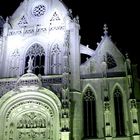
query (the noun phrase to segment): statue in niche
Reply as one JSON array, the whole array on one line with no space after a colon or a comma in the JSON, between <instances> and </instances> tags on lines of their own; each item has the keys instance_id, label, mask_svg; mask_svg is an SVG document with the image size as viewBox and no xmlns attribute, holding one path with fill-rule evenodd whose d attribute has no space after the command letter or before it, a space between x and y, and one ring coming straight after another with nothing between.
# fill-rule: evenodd
<instances>
[{"instance_id":1,"label":"statue in niche","mask_svg":"<svg viewBox=\"0 0 140 140\"><path fill-rule=\"evenodd\" d=\"M138 119L137 108L136 104L136 100L132 100L131 103L131 109L132 123L133 133L134 135L139 134L139 130Z\"/></svg>"},{"instance_id":2,"label":"statue in niche","mask_svg":"<svg viewBox=\"0 0 140 140\"><path fill-rule=\"evenodd\" d=\"M136 120L133 120L133 134L135 135L139 134L139 128L138 124ZM135 122L135 123L134 124L134 122Z\"/></svg>"},{"instance_id":3,"label":"statue in niche","mask_svg":"<svg viewBox=\"0 0 140 140\"><path fill-rule=\"evenodd\" d=\"M111 117L110 105L109 102L105 102L105 107L104 105L105 109L104 111L105 121L105 135L107 136L111 136L112 132L111 131L111 125L110 121Z\"/></svg>"},{"instance_id":4,"label":"statue in niche","mask_svg":"<svg viewBox=\"0 0 140 140\"><path fill-rule=\"evenodd\" d=\"M104 59L101 64L102 66L102 72L104 77L106 77L107 71L107 65L106 60L106 56L104 56Z\"/></svg>"},{"instance_id":5,"label":"statue in niche","mask_svg":"<svg viewBox=\"0 0 140 140\"><path fill-rule=\"evenodd\" d=\"M28 64L28 68L27 72L30 73L32 72L33 68L33 61L34 59L30 57L29 58Z\"/></svg>"},{"instance_id":6,"label":"statue in niche","mask_svg":"<svg viewBox=\"0 0 140 140\"><path fill-rule=\"evenodd\" d=\"M61 122L62 130L63 131L69 131L69 121L68 114L64 114L63 113Z\"/></svg>"}]
</instances>

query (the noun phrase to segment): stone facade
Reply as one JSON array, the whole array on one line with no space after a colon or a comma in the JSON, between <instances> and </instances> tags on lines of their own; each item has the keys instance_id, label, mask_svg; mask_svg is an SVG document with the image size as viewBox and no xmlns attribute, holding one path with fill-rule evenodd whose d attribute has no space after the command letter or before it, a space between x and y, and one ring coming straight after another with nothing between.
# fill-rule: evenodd
<instances>
[{"instance_id":1,"label":"stone facade","mask_svg":"<svg viewBox=\"0 0 140 140\"><path fill-rule=\"evenodd\" d=\"M98 140L140 140L139 124L140 110L139 80L138 80L128 55L124 56L117 48L108 34L107 26L104 24L104 33L99 44L97 42L97 47L95 51L87 46L81 44L79 32L80 28L78 17L73 18L71 11L66 7L62 1L56 0L24 0L10 18L7 18L5 22L1 19L0 26L1 30L0 39L0 125L0 140ZM85 54L89 56L85 63L81 63L81 54Z\"/></svg>"}]
</instances>

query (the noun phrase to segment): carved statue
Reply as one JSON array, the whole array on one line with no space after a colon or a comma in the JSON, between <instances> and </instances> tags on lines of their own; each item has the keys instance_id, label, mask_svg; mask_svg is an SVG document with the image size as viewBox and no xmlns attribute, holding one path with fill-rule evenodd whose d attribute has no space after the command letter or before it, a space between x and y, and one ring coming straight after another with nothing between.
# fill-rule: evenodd
<instances>
[{"instance_id":1,"label":"carved statue","mask_svg":"<svg viewBox=\"0 0 140 140\"><path fill-rule=\"evenodd\" d=\"M28 72L32 72L33 66L33 58L30 57L28 63L28 68L27 72L30 73Z\"/></svg>"},{"instance_id":2,"label":"carved statue","mask_svg":"<svg viewBox=\"0 0 140 140\"><path fill-rule=\"evenodd\" d=\"M129 58L127 52L126 55L126 61L127 71L129 75L131 72L131 60Z\"/></svg>"},{"instance_id":3,"label":"carved statue","mask_svg":"<svg viewBox=\"0 0 140 140\"><path fill-rule=\"evenodd\" d=\"M105 108L104 112L105 120L105 135L107 136L111 136L112 135L111 128L111 124L110 119L111 121L111 115L110 106L109 102L107 102L103 105L106 105L104 106Z\"/></svg>"},{"instance_id":4,"label":"carved statue","mask_svg":"<svg viewBox=\"0 0 140 140\"><path fill-rule=\"evenodd\" d=\"M130 105L131 109L130 109L132 121L132 126L133 134L136 135L134 134L139 134L139 130L138 119L137 108L136 104L136 100L134 99L132 100L131 101L131 107Z\"/></svg>"}]
</instances>

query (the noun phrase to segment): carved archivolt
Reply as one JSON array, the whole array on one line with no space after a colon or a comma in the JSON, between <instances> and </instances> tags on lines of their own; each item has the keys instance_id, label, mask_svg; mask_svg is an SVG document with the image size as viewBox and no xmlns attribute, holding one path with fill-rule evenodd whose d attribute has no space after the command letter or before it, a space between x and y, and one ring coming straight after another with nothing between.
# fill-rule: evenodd
<instances>
[{"instance_id":1,"label":"carved archivolt","mask_svg":"<svg viewBox=\"0 0 140 140\"><path fill-rule=\"evenodd\" d=\"M46 94L39 92L27 92L23 93L19 93L12 96L6 100L5 101L1 107L1 102L0 104L1 110L0 115L1 113L0 124L1 124L0 129L0 137L4 140L25 140L29 139L34 140L44 140L48 139L51 140L55 140L60 139L59 136L60 127L59 120L60 120L59 115L59 109L58 105L54 99L50 97Z\"/></svg>"}]
</instances>

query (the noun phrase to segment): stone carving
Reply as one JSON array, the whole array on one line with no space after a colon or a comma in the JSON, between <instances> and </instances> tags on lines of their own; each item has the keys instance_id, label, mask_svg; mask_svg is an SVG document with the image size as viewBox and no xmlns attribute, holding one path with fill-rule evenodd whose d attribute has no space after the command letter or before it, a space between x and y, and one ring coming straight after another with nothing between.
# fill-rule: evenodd
<instances>
[{"instance_id":1,"label":"stone carving","mask_svg":"<svg viewBox=\"0 0 140 140\"><path fill-rule=\"evenodd\" d=\"M18 137L19 140L25 139L30 140L28 139L33 140L37 140L35 139L39 140L37 139L42 140L43 139L44 140L46 137L46 133L44 131L40 132L37 132L33 130L29 131L25 132L27 131L24 132L19 132Z\"/></svg>"},{"instance_id":2,"label":"stone carving","mask_svg":"<svg viewBox=\"0 0 140 140\"><path fill-rule=\"evenodd\" d=\"M109 102L104 102L104 112L105 126L105 136L110 137L108 136L112 136L111 126L111 122L109 121L111 121L111 117L110 104Z\"/></svg>"},{"instance_id":3,"label":"stone carving","mask_svg":"<svg viewBox=\"0 0 140 140\"><path fill-rule=\"evenodd\" d=\"M30 113L26 113L21 116L20 116L19 120L15 124L12 122L10 123L9 128L9 135L5 135L6 137L8 136L8 139L6 140L15 140L16 137L16 140L46 140L46 138L51 139L52 139L53 133L52 129L53 127L50 121L47 122L46 118L39 113L33 112L28 112Z\"/></svg>"},{"instance_id":4,"label":"stone carving","mask_svg":"<svg viewBox=\"0 0 140 140\"><path fill-rule=\"evenodd\" d=\"M70 106L69 97L69 89L68 88L66 89L62 89L62 110L61 121L61 125L62 131L69 131L70 127L70 115L69 110Z\"/></svg>"},{"instance_id":5,"label":"stone carving","mask_svg":"<svg viewBox=\"0 0 140 140\"><path fill-rule=\"evenodd\" d=\"M34 103L40 106L44 106L48 111L50 115L51 118L52 116L53 118L54 114L51 108L47 105L38 101L32 100L26 100L28 101L24 101L17 103L19 104L16 104L10 108L11 109L7 112L6 116L7 120L8 121L10 113L12 112L12 110L21 105L22 105L29 104L27 105Z\"/></svg>"},{"instance_id":6,"label":"stone carving","mask_svg":"<svg viewBox=\"0 0 140 140\"><path fill-rule=\"evenodd\" d=\"M50 24L49 31L58 30L64 30L65 28L63 21L61 20L59 15L57 14L59 13L54 12L54 13L51 19L50 20ZM56 23L57 23L57 24L56 25Z\"/></svg>"},{"instance_id":7,"label":"stone carving","mask_svg":"<svg viewBox=\"0 0 140 140\"><path fill-rule=\"evenodd\" d=\"M130 102L130 106L131 110L130 108L131 115L132 127L132 134L135 135L139 134L139 130L138 119L137 109L136 100L135 99L131 99Z\"/></svg>"},{"instance_id":8,"label":"stone carving","mask_svg":"<svg viewBox=\"0 0 140 140\"><path fill-rule=\"evenodd\" d=\"M107 24L104 24L103 30L104 28L104 34L107 35L108 33L108 29Z\"/></svg>"},{"instance_id":9,"label":"stone carving","mask_svg":"<svg viewBox=\"0 0 140 140\"><path fill-rule=\"evenodd\" d=\"M10 123L9 130L9 140L13 140L14 138L14 123Z\"/></svg>"},{"instance_id":10,"label":"stone carving","mask_svg":"<svg viewBox=\"0 0 140 140\"><path fill-rule=\"evenodd\" d=\"M24 114L20 120L18 121L17 126L18 129L27 128L46 128L46 120L39 114L32 112Z\"/></svg>"},{"instance_id":11,"label":"stone carving","mask_svg":"<svg viewBox=\"0 0 140 140\"><path fill-rule=\"evenodd\" d=\"M7 81L0 81L0 90L1 88L0 93L0 97L1 97L6 93L11 90L15 87L16 81L18 79L13 79L15 80Z\"/></svg>"},{"instance_id":12,"label":"stone carving","mask_svg":"<svg viewBox=\"0 0 140 140\"><path fill-rule=\"evenodd\" d=\"M60 20L60 17L59 16L55 11L50 21L56 21Z\"/></svg>"},{"instance_id":13,"label":"stone carving","mask_svg":"<svg viewBox=\"0 0 140 140\"><path fill-rule=\"evenodd\" d=\"M1 88L0 93L0 97L1 97L6 93L11 90L14 89L15 86L24 85L29 85L27 84L32 85L37 85L39 84L37 80L36 79L32 80L34 79L30 80L20 81L21 82L17 84L17 78L13 79L9 80L11 81L0 80L0 90ZM46 87L51 84L52 85L53 85L51 89L54 93L60 93L61 91L61 85L63 80L62 76L57 76L59 77L42 77L41 81L44 87Z\"/></svg>"},{"instance_id":14,"label":"stone carving","mask_svg":"<svg viewBox=\"0 0 140 140\"><path fill-rule=\"evenodd\" d=\"M25 73L26 71L28 72L32 72L38 75L39 74L44 75L44 67L45 55L45 51L44 49L40 44L36 43L32 45L28 50L26 54L25 69ZM27 64L28 62L28 66Z\"/></svg>"},{"instance_id":15,"label":"stone carving","mask_svg":"<svg viewBox=\"0 0 140 140\"><path fill-rule=\"evenodd\" d=\"M31 35L39 33L46 32L47 30L47 28L45 27L37 27L37 29L30 27L25 27L27 28L17 30L11 29L9 30L8 35L9 36L20 35L24 35L22 34L27 35L31 34L29 35ZM63 28L64 28L64 27L63 26Z\"/></svg>"},{"instance_id":16,"label":"stone carving","mask_svg":"<svg viewBox=\"0 0 140 140\"><path fill-rule=\"evenodd\" d=\"M24 27L28 25L28 23L25 17L26 16L22 16L18 24L20 27Z\"/></svg>"},{"instance_id":17,"label":"stone carving","mask_svg":"<svg viewBox=\"0 0 140 140\"><path fill-rule=\"evenodd\" d=\"M28 65L28 70L27 71L28 73L32 72L33 66L33 61L34 59L30 57L29 56Z\"/></svg>"},{"instance_id":18,"label":"stone carving","mask_svg":"<svg viewBox=\"0 0 140 140\"><path fill-rule=\"evenodd\" d=\"M11 57L10 67L9 74L10 76L15 77L19 75L19 69L20 57L20 53L18 49L16 49L12 52Z\"/></svg>"}]
</instances>

